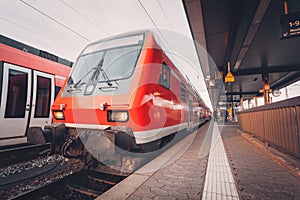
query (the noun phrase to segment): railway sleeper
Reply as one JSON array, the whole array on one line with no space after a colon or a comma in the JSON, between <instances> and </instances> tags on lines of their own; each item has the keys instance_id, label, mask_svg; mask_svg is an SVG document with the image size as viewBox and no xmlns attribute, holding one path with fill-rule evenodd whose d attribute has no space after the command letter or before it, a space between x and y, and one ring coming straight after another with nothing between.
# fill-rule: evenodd
<instances>
[{"instance_id":1,"label":"railway sleeper","mask_svg":"<svg viewBox=\"0 0 300 200\"><path fill-rule=\"evenodd\" d=\"M67 185L68 189L72 190L76 192L78 192L85 195L94 197L95 198L96 198L101 195L101 192L95 190L82 186L75 184L71 184L73 185Z\"/></svg>"},{"instance_id":2,"label":"railway sleeper","mask_svg":"<svg viewBox=\"0 0 300 200\"><path fill-rule=\"evenodd\" d=\"M116 186L116 182L114 182L110 181L97 178L89 175L88 178L96 182L103 183L114 186L115 184Z\"/></svg>"}]
</instances>

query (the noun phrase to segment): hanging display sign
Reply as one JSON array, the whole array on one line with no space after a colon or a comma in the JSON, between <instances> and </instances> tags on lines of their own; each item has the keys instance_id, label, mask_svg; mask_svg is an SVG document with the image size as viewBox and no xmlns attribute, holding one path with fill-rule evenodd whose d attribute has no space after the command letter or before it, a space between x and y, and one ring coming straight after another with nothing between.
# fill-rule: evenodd
<instances>
[{"instance_id":1,"label":"hanging display sign","mask_svg":"<svg viewBox=\"0 0 300 200\"><path fill-rule=\"evenodd\" d=\"M230 83L235 82L235 78L231 72L230 62L229 61L227 62L228 72L225 77L225 81L226 83Z\"/></svg>"},{"instance_id":2,"label":"hanging display sign","mask_svg":"<svg viewBox=\"0 0 300 200\"><path fill-rule=\"evenodd\" d=\"M225 77L225 81L226 83L230 83L235 81L235 78L231 72L229 71Z\"/></svg>"},{"instance_id":3,"label":"hanging display sign","mask_svg":"<svg viewBox=\"0 0 300 200\"><path fill-rule=\"evenodd\" d=\"M281 15L280 18L280 39L284 39L294 37L299 37L300 35L300 11L292 13Z\"/></svg>"}]
</instances>

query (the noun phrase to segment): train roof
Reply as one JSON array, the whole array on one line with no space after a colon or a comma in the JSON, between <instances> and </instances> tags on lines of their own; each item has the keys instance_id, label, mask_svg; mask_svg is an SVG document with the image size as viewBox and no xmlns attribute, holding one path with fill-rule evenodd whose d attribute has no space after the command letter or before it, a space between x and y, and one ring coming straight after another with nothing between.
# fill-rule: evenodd
<instances>
[{"instance_id":1,"label":"train roof","mask_svg":"<svg viewBox=\"0 0 300 200\"><path fill-rule=\"evenodd\" d=\"M99 43L100 42L108 41L111 40L124 37L134 35L142 34L146 34L146 35L152 32L154 32L149 30L143 29L141 30L135 31L131 31L122 33L115 35L104 38L93 42L87 45L88 46Z\"/></svg>"},{"instance_id":2,"label":"train roof","mask_svg":"<svg viewBox=\"0 0 300 200\"><path fill-rule=\"evenodd\" d=\"M53 61L67 66L72 67L73 63L73 62L70 61L59 57L55 55L50 53L33 47L4 36L2 35L0 35L0 43L4 44L11 47L24 51L37 56Z\"/></svg>"},{"instance_id":3,"label":"train roof","mask_svg":"<svg viewBox=\"0 0 300 200\"><path fill-rule=\"evenodd\" d=\"M91 46L98 43L107 41L124 37L136 35L141 34L145 34L146 38L149 34L152 34L155 40L155 42L163 49L168 51L165 51L165 52L169 58L172 63L177 63L177 65L181 65L177 60L174 55L170 54L171 51L169 46L167 42L166 42L162 40L166 39L160 36L161 32L155 29L140 29L142 30L132 31L126 32L112 36L101 39L91 43L86 46L81 53L83 53L88 46ZM181 74L182 72L182 76L185 80L195 92L197 96L201 97L201 96L197 90L195 88L191 81L188 77L186 73L184 71L177 68L177 69ZM206 107L208 106L206 105L205 105ZM202 98L201 99L203 102Z\"/></svg>"}]
</instances>

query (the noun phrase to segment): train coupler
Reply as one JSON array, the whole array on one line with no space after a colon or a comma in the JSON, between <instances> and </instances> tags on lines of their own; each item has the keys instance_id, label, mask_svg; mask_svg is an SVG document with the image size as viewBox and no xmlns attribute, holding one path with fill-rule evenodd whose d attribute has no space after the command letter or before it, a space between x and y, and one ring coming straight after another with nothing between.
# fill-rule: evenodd
<instances>
[{"instance_id":1,"label":"train coupler","mask_svg":"<svg viewBox=\"0 0 300 200\"><path fill-rule=\"evenodd\" d=\"M66 158L75 159L83 159L83 155L82 150L80 143L77 138L70 137L65 141L61 147L61 151L62 155Z\"/></svg>"},{"instance_id":2,"label":"train coupler","mask_svg":"<svg viewBox=\"0 0 300 200\"><path fill-rule=\"evenodd\" d=\"M27 142L31 144L40 144L51 143L52 145L52 152L59 152L60 150L61 145L63 144L65 139L66 129L65 125L61 123L54 123L54 124L46 126L45 126L43 130L41 127L30 127L27 132Z\"/></svg>"}]
</instances>

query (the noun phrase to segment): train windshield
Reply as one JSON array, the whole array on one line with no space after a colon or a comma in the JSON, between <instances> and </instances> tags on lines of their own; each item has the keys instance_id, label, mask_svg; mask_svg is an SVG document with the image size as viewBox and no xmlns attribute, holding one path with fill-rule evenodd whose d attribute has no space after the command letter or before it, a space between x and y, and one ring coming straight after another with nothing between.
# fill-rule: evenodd
<instances>
[{"instance_id":1,"label":"train windshield","mask_svg":"<svg viewBox=\"0 0 300 200\"><path fill-rule=\"evenodd\" d=\"M128 78L132 75L144 42L144 36L143 34L137 35L125 37L120 38L92 44L87 47L82 53L78 59L70 77L68 81L68 85L74 85L77 87L80 85L85 84L91 82L108 82L115 81Z\"/></svg>"}]
</instances>

